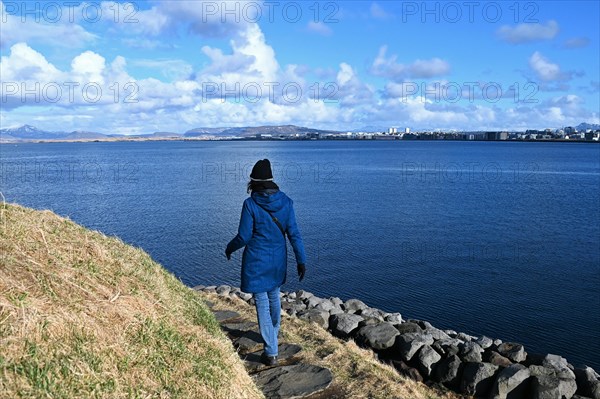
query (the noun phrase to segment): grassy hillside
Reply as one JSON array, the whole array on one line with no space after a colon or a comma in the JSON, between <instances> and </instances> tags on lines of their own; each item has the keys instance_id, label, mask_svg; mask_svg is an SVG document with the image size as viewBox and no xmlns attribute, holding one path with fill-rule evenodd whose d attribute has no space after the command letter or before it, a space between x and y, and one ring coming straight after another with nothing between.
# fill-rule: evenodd
<instances>
[{"instance_id":1,"label":"grassy hillside","mask_svg":"<svg viewBox=\"0 0 600 399\"><path fill-rule=\"evenodd\" d=\"M218 398L235 399L263 397L246 372L234 349L203 301L208 299L214 302L216 308L236 310L248 319L255 320L255 309L239 298L222 298L215 294L197 293L182 284L141 250L125 244L119 239L91 231L49 211L38 211L15 205L0 206L0 398ZM334 399L354 398L455 399L458 395L432 389L401 376L392 368L377 361L372 351L359 348L353 341L347 342L337 339L319 326L282 314L281 340L301 344L303 361L329 368L334 372Z\"/></svg>"},{"instance_id":2,"label":"grassy hillside","mask_svg":"<svg viewBox=\"0 0 600 399\"><path fill-rule=\"evenodd\" d=\"M141 250L127 245L119 240L87 229L47 211L37 211L14 205L0 206L0 398L34 397L39 398L258 398L262 396L251 380L231 345L198 295L183 285Z\"/></svg>"}]
</instances>

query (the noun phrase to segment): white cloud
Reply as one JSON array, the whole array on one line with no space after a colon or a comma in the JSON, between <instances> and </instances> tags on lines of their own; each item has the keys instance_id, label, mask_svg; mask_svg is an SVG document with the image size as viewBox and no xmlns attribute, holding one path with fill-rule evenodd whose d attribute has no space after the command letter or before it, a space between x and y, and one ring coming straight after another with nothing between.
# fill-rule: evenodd
<instances>
[{"instance_id":1,"label":"white cloud","mask_svg":"<svg viewBox=\"0 0 600 399\"><path fill-rule=\"evenodd\" d=\"M60 78L61 73L54 65L50 64L42 54L34 50L24 43L16 43L10 49L10 55L0 57L0 72L3 82L38 81L52 81Z\"/></svg>"},{"instance_id":2,"label":"white cloud","mask_svg":"<svg viewBox=\"0 0 600 399\"><path fill-rule=\"evenodd\" d=\"M340 66L340 70L337 75L337 83L341 86L342 86L349 82L354 76L354 72L352 68L349 64L345 63L341 63Z\"/></svg>"},{"instance_id":3,"label":"white cloud","mask_svg":"<svg viewBox=\"0 0 600 399\"><path fill-rule=\"evenodd\" d=\"M72 74L76 77L77 81L92 82L102 84L104 83L103 73L106 67L105 58L91 51L85 51L85 52L75 57L71 63Z\"/></svg>"},{"instance_id":4,"label":"white cloud","mask_svg":"<svg viewBox=\"0 0 600 399\"><path fill-rule=\"evenodd\" d=\"M175 59L138 59L131 62L132 65L147 68L156 69L161 75L169 80L177 81L175 80L185 79L190 76L193 72L192 66L183 60Z\"/></svg>"},{"instance_id":5,"label":"white cloud","mask_svg":"<svg viewBox=\"0 0 600 399\"><path fill-rule=\"evenodd\" d=\"M310 32L318 34L324 36L330 36L333 32L331 28L324 23L320 21L317 22L311 21L307 24L307 30Z\"/></svg>"},{"instance_id":6,"label":"white cloud","mask_svg":"<svg viewBox=\"0 0 600 399\"><path fill-rule=\"evenodd\" d=\"M135 79L128 75L126 71L126 60L118 55L108 66L104 57L92 51L86 51L74 57L71 61L71 69L62 71L48 61L42 54L30 47L25 43L18 43L11 46L9 55L0 57L0 73L2 77L3 84L0 88L0 96L2 96L2 105L10 109L25 106L39 106L60 105L71 109L71 113L76 113L73 107L84 106L99 106L121 101L128 95L126 84L137 84Z\"/></svg>"},{"instance_id":7,"label":"white cloud","mask_svg":"<svg viewBox=\"0 0 600 399\"><path fill-rule=\"evenodd\" d=\"M29 42L49 44L54 46L65 47L80 47L86 43L96 40L97 36L87 31L82 27L75 23L70 23L67 18L61 18L54 22L48 17L36 19L33 15L28 15L22 19L20 16L10 14L11 8L7 10L5 2L0 1L0 17L1 23L0 48L7 47L19 42ZM12 5L17 5L17 8L26 3L21 3L11 2Z\"/></svg>"},{"instance_id":8,"label":"white cloud","mask_svg":"<svg viewBox=\"0 0 600 399\"><path fill-rule=\"evenodd\" d=\"M562 46L563 48L572 49L579 48L583 48L588 46L590 42L589 38L585 37L575 37L565 41Z\"/></svg>"},{"instance_id":9,"label":"white cloud","mask_svg":"<svg viewBox=\"0 0 600 399\"><path fill-rule=\"evenodd\" d=\"M232 37L246 29L255 16L250 14L257 7L245 7L245 5L253 2L249 0L239 0L235 2L222 2L191 0L184 0L170 1L164 0L158 2L148 10L139 10L132 17L136 23L129 23L122 17L115 22L126 33L141 33L152 36L158 36L164 34L176 35L181 31L186 31L204 37ZM125 14L123 3L113 2L102 2L103 6L112 10L120 8L122 14ZM107 20L114 20L114 11L109 11ZM234 11L230 14L225 13L225 9Z\"/></svg>"},{"instance_id":10,"label":"white cloud","mask_svg":"<svg viewBox=\"0 0 600 399\"><path fill-rule=\"evenodd\" d=\"M373 101L375 91L371 86L364 83L360 80L355 70L349 64L342 62L339 67L340 68L336 76L335 85L330 85L322 89L321 97L330 101L334 100L338 102L341 107L355 107L361 105L367 104Z\"/></svg>"},{"instance_id":11,"label":"white cloud","mask_svg":"<svg viewBox=\"0 0 600 399\"><path fill-rule=\"evenodd\" d=\"M529 65L538 78L546 82L560 80L567 80L571 78L571 73L565 73L561 72L559 65L551 62L540 53L541 52L535 51L529 59Z\"/></svg>"},{"instance_id":12,"label":"white cloud","mask_svg":"<svg viewBox=\"0 0 600 399\"><path fill-rule=\"evenodd\" d=\"M274 84L279 85L279 94L282 86L286 84L285 71L281 70L272 47L266 43L264 35L257 24L248 25L246 30L230 41L231 53L225 55L222 49L204 46L201 51L210 58L210 63L196 74L196 81L205 86L209 84L218 86L219 90L210 95L215 95L222 99L224 88L233 96L239 95L248 85L257 86L268 92L268 85Z\"/></svg>"},{"instance_id":13,"label":"white cloud","mask_svg":"<svg viewBox=\"0 0 600 399\"><path fill-rule=\"evenodd\" d=\"M395 80L401 80L405 78L429 78L448 74L450 71L450 66L448 62L439 58L434 58L427 60L422 60L418 59L410 64L404 64L398 63L396 54L386 58L387 46L382 46L377 56L371 66L370 70L373 75L389 78Z\"/></svg>"},{"instance_id":14,"label":"white cloud","mask_svg":"<svg viewBox=\"0 0 600 399\"><path fill-rule=\"evenodd\" d=\"M559 30L559 26L557 22L553 20L549 20L546 24L534 23L522 23L512 26L505 25L499 28L496 35L502 40L512 44L518 44L542 40L549 40L554 38L557 34Z\"/></svg>"}]
</instances>

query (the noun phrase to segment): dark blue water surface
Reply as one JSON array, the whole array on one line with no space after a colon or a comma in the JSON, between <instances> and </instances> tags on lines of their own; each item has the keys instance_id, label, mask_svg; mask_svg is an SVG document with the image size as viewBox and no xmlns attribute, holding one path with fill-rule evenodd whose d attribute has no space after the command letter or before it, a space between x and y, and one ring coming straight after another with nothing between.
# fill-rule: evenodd
<instances>
[{"instance_id":1,"label":"dark blue water surface","mask_svg":"<svg viewBox=\"0 0 600 399\"><path fill-rule=\"evenodd\" d=\"M600 145L579 143L431 142L408 141L196 142L78 143L1 145L1 190L7 201L52 210L86 226L143 248L188 285L239 284L240 250L228 263L223 254L226 243L235 235L250 169L256 160L267 157L273 162L276 182L295 202L297 217L308 253L307 278L298 285L291 250L287 290L303 288L321 296L358 297L371 306L402 313L403 317L425 319L438 327L524 343L529 352L561 354L576 365L587 364L600 370Z\"/></svg>"}]
</instances>

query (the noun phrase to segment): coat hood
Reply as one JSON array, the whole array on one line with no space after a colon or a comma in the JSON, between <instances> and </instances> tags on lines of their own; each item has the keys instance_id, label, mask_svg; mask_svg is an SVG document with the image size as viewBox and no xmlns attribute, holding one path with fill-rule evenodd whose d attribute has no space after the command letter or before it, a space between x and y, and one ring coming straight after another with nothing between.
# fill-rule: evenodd
<instances>
[{"instance_id":1,"label":"coat hood","mask_svg":"<svg viewBox=\"0 0 600 399\"><path fill-rule=\"evenodd\" d=\"M254 192L250 195L257 203L270 212L276 212L283 208L288 202L288 198L286 194L280 190L273 192L269 190L263 191Z\"/></svg>"}]
</instances>

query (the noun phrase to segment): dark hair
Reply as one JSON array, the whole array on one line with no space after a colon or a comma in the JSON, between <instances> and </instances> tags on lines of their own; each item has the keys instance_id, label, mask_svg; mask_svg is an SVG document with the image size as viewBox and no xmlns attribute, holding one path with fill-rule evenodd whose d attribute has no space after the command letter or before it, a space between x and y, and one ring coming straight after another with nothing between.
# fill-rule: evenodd
<instances>
[{"instance_id":1,"label":"dark hair","mask_svg":"<svg viewBox=\"0 0 600 399\"><path fill-rule=\"evenodd\" d=\"M254 191L258 191L272 189L279 189L279 188L275 182L271 181L258 181L250 180L247 184L247 193L251 193Z\"/></svg>"}]
</instances>

